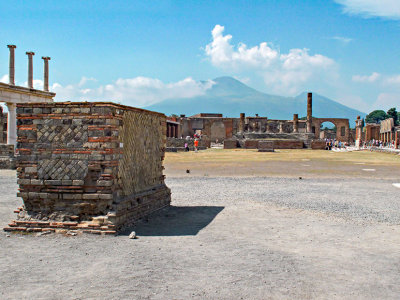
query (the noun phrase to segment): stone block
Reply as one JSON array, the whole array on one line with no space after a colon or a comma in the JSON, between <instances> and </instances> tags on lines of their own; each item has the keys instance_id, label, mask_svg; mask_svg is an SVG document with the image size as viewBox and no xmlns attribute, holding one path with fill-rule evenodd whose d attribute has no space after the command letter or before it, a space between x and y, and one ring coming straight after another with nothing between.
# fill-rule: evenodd
<instances>
[{"instance_id":1,"label":"stone block","mask_svg":"<svg viewBox=\"0 0 400 300\"><path fill-rule=\"evenodd\" d=\"M244 148L247 149L257 149L258 147L258 140L253 140L247 139L249 140L245 140L244 144Z\"/></svg>"},{"instance_id":2,"label":"stone block","mask_svg":"<svg viewBox=\"0 0 400 300\"><path fill-rule=\"evenodd\" d=\"M258 143L258 152L274 152L274 143L273 141L261 140Z\"/></svg>"},{"instance_id":3,"label":"stone block","mask_svg":"<svg viewBox=\"0 0 400 300\"><path fill-rule=\"evenodd\" d=\"M237 140L224 140L224 149L233 149L237 148L237 144L238 144Z\"/></svg>"}]
</instances>

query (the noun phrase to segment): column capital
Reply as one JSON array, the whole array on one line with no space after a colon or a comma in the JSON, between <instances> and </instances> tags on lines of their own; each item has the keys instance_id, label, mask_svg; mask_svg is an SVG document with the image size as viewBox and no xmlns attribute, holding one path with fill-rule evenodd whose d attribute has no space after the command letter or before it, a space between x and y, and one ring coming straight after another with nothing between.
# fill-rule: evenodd
<instances>
[{"instance_id":1,"label":"column capital","mask_svg":"<svg viewBox=\"0 0 400 300\"><path fill-rule=\"evenodd\" d=\"M49 57L42 57L43 60L47 60L47 61L52 59Z\"/></svg>"},{"instance_id":2,"label":"column capital","mask_svg":"<svg viewBox=\"0 0 400 300\"><path fill-rule=\"evenodd\" d=\"M17 48L17 46L15 45L7 45L8 48L13 49Z\"/></svg>"},{"instance_id":3,"label":"column capital","mask_svg":"<svg viewBox=\"0 0 400 300\"><path fill-rule=\"evenodd\" d=\"M9 110L13 110L16 109L16 103L10 102L6 102L7 107Z\"/></svg>"},{"instance_id":4,"label":"column capital","mask_svg":"<svg viewBox=\"0 0 400 300\"><path fill-rule=\"evenodd\" d=\"M36 54L33 52L26 52L26 55L31 56Z\"/></svg>"}]
</instances>

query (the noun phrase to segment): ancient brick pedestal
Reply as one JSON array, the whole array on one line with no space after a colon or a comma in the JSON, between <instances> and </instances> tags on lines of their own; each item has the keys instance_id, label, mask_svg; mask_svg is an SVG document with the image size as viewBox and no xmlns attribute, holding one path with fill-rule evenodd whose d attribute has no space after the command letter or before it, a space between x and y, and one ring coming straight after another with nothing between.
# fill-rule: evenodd
<instances>
[{"instance_id":1,"label":"ancient brick pedestal","mask_svg":"<svg viewBox=\"0 0 400 300\"><path fill-rule=\"evenodd\" d=\"M18 196L22 198L24 205L16 209L17 219L9 224L4 230L34 232L47 230L61 232L68 230L96 234L113 234L131 225L140 218L154 211L170 204L170 190L165 186L162 165L165 149L165 115L111 103L86 103L52 103L22 104L17 107L18 130L17 157L17 169L19 189Z\"/></svg>"}]
</instances>

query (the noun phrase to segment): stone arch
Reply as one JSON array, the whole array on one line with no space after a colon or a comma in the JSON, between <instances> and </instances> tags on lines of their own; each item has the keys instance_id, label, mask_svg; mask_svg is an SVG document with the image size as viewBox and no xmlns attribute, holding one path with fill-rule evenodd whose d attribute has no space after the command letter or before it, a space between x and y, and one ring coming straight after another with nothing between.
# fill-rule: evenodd
<instances>
[{"instance_id":1,"label":"stone arch","mask_svg":"<svg viewBox=\"0 0 400 300\"><path fill-rule=\"evenodd\" d=\"M336 135L336 140L344 142L349 142L350 133L349 120L350 119L334 118L313 118L312 126L315 128L315 138L319 139L320 135L320 127L322 123L327 122L333 123L336 127L337 128Z\"/></svg>"}]
</instances>

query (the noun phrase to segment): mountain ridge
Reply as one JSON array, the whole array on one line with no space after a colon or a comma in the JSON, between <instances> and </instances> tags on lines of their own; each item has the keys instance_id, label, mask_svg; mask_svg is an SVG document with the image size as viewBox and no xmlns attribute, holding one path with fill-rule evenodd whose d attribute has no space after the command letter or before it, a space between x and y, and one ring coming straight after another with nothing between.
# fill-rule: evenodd
<instances>
[{"instance_id":1,"label":"mountain ridge","mask_svg":"<svg viewBox=\"0 0 400 300\"><path fill-rule=\"evenodd\" d=\"M271 119L293 119L293 114L297 114L301 117L306 116L307 106L307 92L304 92L294 97L288 97L263 93L231 77L226 76L213 79L215 83L204 95L189 98L173 98L167 99L153 105L145 107L146 109L158 111L168 115L175 114L179 115L184 114L188 116L200 113L221 113L226 117L238 117L242 112L248 115L256 115L265 116ZM358 115L365 117L365 113L351 108L316 93L313 93L313 116L321 118L347 118L351 121L355 120Z\"/></svg>"}]
</instances>

